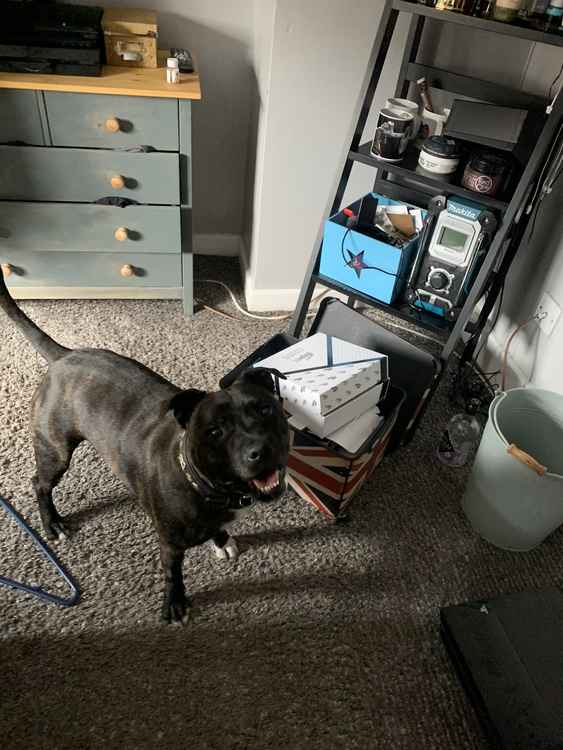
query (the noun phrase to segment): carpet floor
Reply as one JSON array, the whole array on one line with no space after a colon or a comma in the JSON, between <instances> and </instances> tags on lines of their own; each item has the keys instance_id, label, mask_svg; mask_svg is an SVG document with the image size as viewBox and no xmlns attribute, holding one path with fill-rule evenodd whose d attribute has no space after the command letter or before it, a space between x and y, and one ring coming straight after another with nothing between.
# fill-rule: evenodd
<instances>
[{"instance_id":1,"label":"carpet floor","mask_svg":"<svg viewBox=\"0 0 563 750\"><path fill-rule=\"evenodd\" d=\"M241 520L236 531L245 551L235 564L217 562L207 545L190 552L183 567L194 604L193 621L183 628L160 625L158 618L162 586L156 537L148 520L89 446L80 446L54 498L75 529L73 537L56 544L56 552L80 583L82 602L67 610L0 587L0 737L6 750L191 748L195 750L305 749L474 750L488 746L439 638L439 609L442 605L555 584L563 566L563 537L560 530L533 552L513 555L490 546L473 533L459 507L467 469L447 469L435 460L434 450L450 410L445 387L440 387L412 444L386 458L355 500L348 525L334 525L289 490L278 503L258 508ZM101 346L134 357L181 386L214 389L221 375L273 333L283 329L285 322L234 322L205 310L185 321L178 301L41 301L22 304L36 322L66 346ZM46 366L4 317L0 322L0 490L36 528L41 529L30 483L33 467L28 421L30 400ZM0 573L63 591L56 577L15 524L2 513L0 524ZM197 274L240 286L237 264L225 259L201 259ZM226 310L233 310L222 289L200 285L198 295Z\"/></svg>"}]
</instances>

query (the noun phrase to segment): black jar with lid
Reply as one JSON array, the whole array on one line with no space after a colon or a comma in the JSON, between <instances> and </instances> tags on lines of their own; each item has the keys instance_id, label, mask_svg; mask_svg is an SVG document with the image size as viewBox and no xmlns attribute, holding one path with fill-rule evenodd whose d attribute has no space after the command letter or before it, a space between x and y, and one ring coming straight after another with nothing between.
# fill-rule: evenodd
<instances>
[{"instance_id":1,"label":"black jar with lid","mask_svg":"<svg viewBox=\"0 0 563 750\"><path fill-rule=\"evenodd\" d=\"M464 171L462 181L462 185L469 190L486 195L493 196L497 195L500 191L508 174L510 167L510 163L507 158L493 152L485 151L480 151L472 154Z\"/></svg>"}]
</instances>

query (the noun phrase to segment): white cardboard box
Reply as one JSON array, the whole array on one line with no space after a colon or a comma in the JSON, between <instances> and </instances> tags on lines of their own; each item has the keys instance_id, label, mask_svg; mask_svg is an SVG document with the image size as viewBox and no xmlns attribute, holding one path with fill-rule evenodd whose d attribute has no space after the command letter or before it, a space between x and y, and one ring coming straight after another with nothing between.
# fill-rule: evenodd
<instances>
[{"instance_id":1,"label":"white cardboard box","mask_svg":"<svg viewBox=\"0 0 563 750\"><path fill-rule=\"evenodd\" d=\"M290 347L255 364L254 367L270 367L278 370L287 377L278 381L286 410L290 413L292 423L300 428L307 427L320 437L325 437L377 405L385 393L388 377L388 361L385 355L322 333L318 333L301 341Z\"/></svg>"},{"instance_id":2,"label":"white cardboard box","mask_svg":"<svg viewBox=\"0 0 563 750\"><path fill-rule=\"evenodd\" d=\"M367 410L365 413L341 427L333 433L326 436L327 439L335 443L351 454L355 454L365 443L384 421L384 417L380 413L378 407Z\"/></svg>"}]
</instances>

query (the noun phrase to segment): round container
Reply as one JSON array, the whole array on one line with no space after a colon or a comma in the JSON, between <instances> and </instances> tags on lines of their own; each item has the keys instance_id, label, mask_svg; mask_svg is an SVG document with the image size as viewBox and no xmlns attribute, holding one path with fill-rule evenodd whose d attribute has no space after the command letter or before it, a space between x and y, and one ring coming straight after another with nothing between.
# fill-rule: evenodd
<instances>
[{"instance_id":1,"label":"round container","mask_svg":"<svg viewBox=\"0 0 563 750\"><path fill-rule=\"evenodd\" d=\"M385 108L392 111L406 111L413 115L413 131L411 136L411 140L415 139L420 128L421 122L421 118L419 112L419 106L416 102L403 98L394 97L387 99Z\"/></svg>"},{"instance_id":2,"label":"round container","mask_svg":"<svg viewBox=\"0 0 563 750\"><path fill-rule=\"evenodd\" d=\"M508 162L502 157L490 152L481 152L473 154L465 168L462 179L462 185L469 190L486 195L494 196L499 192L506 175L508 168Z\"/></svg>"},{"instance_id":3,"label":"round container","mask_svg":"<svg viewBox=\"0 0 563 750\"><path fill-rule=\"evenodd\" d=\"M545 14L544 29L548 32L556 32L560 31L563 17L563 8L560 4L562 0L551 0Z\"/></svg>"},{"instance_id":4,"label":"round container","mask_svg":"<svg viewBox=\"0 0 563 750\"><path fill-rule=\"evenodd\" d=\"M167 78L167 83L178 83L180 79L179 66L179 62L177 58L173 57L169 57L167 60L167 66L166 70Z\"/></svg>"},{"instance_id":5,"label":"round container","mask_svg":"<svg viewBox=\"0 0 563 750\"><path fill-rule=\"evenodd\" d=\"M464 13L467 12L469 5L469 0L437 0L435 7L438 10L445 10Z\"/></svg>"},{"instance_id":6,"label":"round container","mask_svg":"<svg viewBox=\"0 0 563 750\"><path fill-rule=\"evenodd\" d=\"M535 388L517 388L498 394L490 404L489 415L462 502L463 510L477 533L496 546L506 550L527 551L536 546L563 523L563 407L563 396L554 392Z\"/></svg>"},{"instance_id":7,"label":"round container","mask_svg":"<svg viewBox=\"0 0 563 750\"><path fill-rule=\"evenodd\" d=\"M523 3L522 0L496 0L493 10L493 16L494 20L505 22L512 22L516 20Z\"/></svg>"},{"instance_id":8,"label":"round container","mask_svg":"<svg viewBox=\"0 0 563 750\"><path fill-rule=\"evenodd\" d=\"M459 153L456 142L451 138L444 136L431 136L424 141L419 155L417 172L446 179L455 172L459 164Z\"/></svg>"}]
</instances>

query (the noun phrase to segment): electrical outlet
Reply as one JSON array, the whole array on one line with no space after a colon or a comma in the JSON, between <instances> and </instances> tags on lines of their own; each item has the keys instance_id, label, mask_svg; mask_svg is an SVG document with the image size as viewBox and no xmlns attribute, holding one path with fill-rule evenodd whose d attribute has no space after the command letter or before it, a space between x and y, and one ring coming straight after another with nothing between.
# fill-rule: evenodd
<instances>
[{"instance_id":1,"label":"electrical outlet","mask_svg":"<svg viewBox=\"0 0 563 750\"><path fill-rule=\"evenodd\" d=\"M540 301L535 311L535 315L541 318L538 322L539 328L546 336L550 336L561 315L561 309L555 300L546 291L542 296Z\"/></svg>"}]
</instances>

